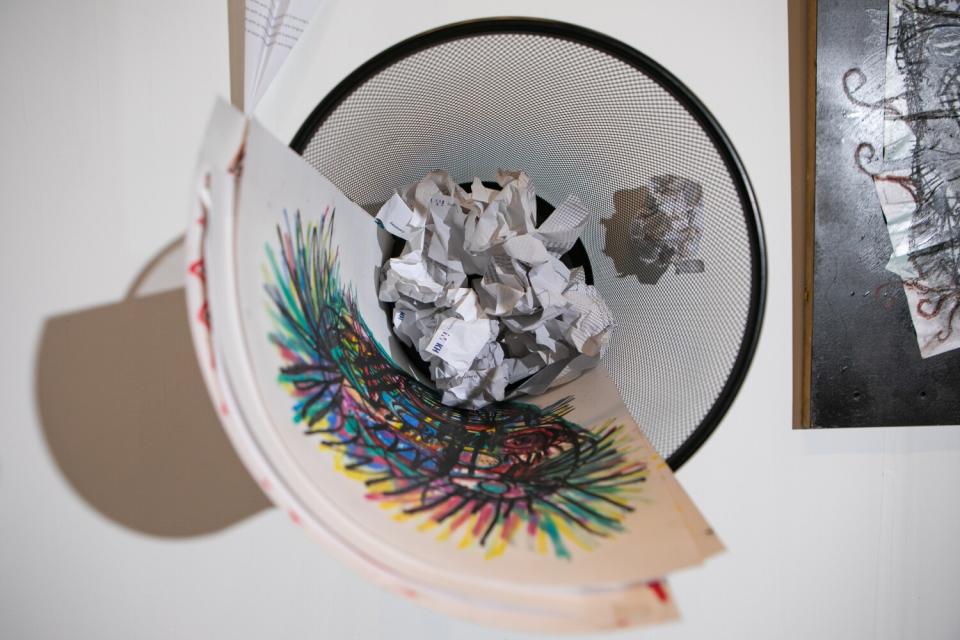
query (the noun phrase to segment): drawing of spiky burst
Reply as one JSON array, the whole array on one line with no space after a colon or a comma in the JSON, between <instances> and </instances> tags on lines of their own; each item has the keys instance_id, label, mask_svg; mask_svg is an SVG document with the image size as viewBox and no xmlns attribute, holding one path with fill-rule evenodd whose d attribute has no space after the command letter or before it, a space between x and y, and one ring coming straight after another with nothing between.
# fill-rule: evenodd
<instances>
[{"instance_id":1,"label":"drawing of spiky burst","mask_svg":"<svg viewBox=\"0 0 960 640\"><path fill-rule=\"evenodd\" d=\"M525 539L527 548L569 559L571 543L586 549L594 548L598 540L623 530L623 520L648 473L644 463L629 459L622 426L608 422L588 430L564 418L572 409L572 396L546 407L507 401L474 411L441 405L439 393L400 370L376 341L357 310L353 291L340 281L337 252L330 247L335 213L327 210L319 223L304 227L298 211L292 227L287 215L277 228L280 255L267 245L268 264L265 288L275 329L269 336L283 360L278 379L294 396L294 421L304 427L304 433L321 437L321 446L335 450L340 470L366 483L369 498L392 510L398 519L416 518L422 530L434 529L440 539L460 537L460 547L482 546L490 558Z\"/></svg>"}]
</instances>

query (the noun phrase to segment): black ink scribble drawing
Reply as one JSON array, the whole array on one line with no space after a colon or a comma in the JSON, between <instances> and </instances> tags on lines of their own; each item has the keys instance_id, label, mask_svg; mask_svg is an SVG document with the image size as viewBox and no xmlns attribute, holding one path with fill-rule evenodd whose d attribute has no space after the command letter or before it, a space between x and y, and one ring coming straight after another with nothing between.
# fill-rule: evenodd
<instances>
[{"instance_id":1,"label":"black ink scribble drawing","mask_svg":"<svg viewBox=\"0 0 960 640\"><path fill-rule=\"evenodd\" d=\"M848 70L843 79L846 94L854 104L882 109L884 117L883 169L878 172L867 171L866 164L876 156L873 146L864 142L857 147L855 160L874 180L892 244L892 253L887 269L901 277L923 358L960 347L960 0L891 1L888 20L885 98L871 104L856 97L856 91L867 81L859 69Z\"/></svg>"},{"instance_id":2,"label":"black ink scribble drawing","mask_svg":"<svg viewBox=\"0 0 960 640\"><path fill-rule=\"evenodd\" d=\"M648 472L646 461L634 453L628 429L613 418L587 428L570 420L572 396L543 407L519 401L505 401L477 410L443 406L438 390L423 385L397 367L361 318L350 282L340 280L339 249L332 246L334 213L328 210L318 224L301 222L300 213L277 227L277 251L269 244L265 287L275 328L269 337L283 360L277 381L289 391L294 422L302 426L306 435L320 438L323 446L336 452L338 469L367 486L367 498L395 511L395 517L417 519L420 531L433 530L442 541L456 534L461 548L480 545L491 559L526 539L538 553L568 560L574 547L589 549L624 530L624 521L642 495Z\"/></svg>"}]
</instances>

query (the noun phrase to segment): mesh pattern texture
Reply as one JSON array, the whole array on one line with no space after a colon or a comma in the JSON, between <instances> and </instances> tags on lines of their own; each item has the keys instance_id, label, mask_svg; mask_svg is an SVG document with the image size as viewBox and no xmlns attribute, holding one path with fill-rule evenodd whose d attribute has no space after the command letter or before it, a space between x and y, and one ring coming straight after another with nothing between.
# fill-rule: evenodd
<instances>
[{"instance_id":1,"label":"mesh pattern texture","mask_svg":"<svg viewBox=\"0 0 960 640\"><path fill-rule=\"evenodd\" d=\"M593 271L594 283L614 314L616 326L605 361L625 403L656 449L676 467L674 455L698 431L725 391L738 358L742 360L750 326L759 322L758 260L759 232L751 202L744 202L745 181L726 160L702 123L659 77L573 36L499 30L495 23L486 31L418 46L357 81L321 119L308 120L293 146L356 203L373 212L399 187L415 181L432 169L446 169L456 181L494 180L498 168L523 169L531 178L538 196L555 206L575 192L591 214L582 239ZM655 280L620 274L605 248L628 229L608 222L615 217L615 201L656 177L668 175L692 180L701 186L704 216L698 256L706 267L702 273L678 273L670 266Z\"/></svg>"}]
</instances>

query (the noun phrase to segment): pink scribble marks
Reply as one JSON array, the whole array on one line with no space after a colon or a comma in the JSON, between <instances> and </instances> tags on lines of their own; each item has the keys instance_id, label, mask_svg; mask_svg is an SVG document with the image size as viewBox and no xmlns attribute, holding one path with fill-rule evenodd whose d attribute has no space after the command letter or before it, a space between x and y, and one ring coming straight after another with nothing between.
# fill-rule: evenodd
<instances>
[{"instance_id":1,"label":"pink scribble marks","mask_svg":"<svg viewBox=\"0 0 960 640\"><path fill-rule=\"evenodd\" d=\"M210 330L209 309L207 299L206 290L205 267L204 259L201 255L201 257L192 262L188 267L188 274L196 278L201 284L203 301L197 313L197 321L201 323L208 331Z\"/></svg>"},{"instance_id":2,"label":"pink scribble marks","mask_svg":"<svg viewBox=\"0 0 960 640\"><path fill-rule=\"evenodd\" d=\"M188 273L198 278L201 282L205 282L205 276L204 261L202 257L189 264L188 268Z\"/></svg>"},{"instance_id":3,"label":"pink scribble marks","mask_svg":"<svg viewBox=\"0 0 960 640\"><path fill-rule=\"evenodd\" d=\"M465 522L470 518L473 513L473 510L469 508L469 504L473 502L472 500L465 505L461 512L451 524L449 529L452 531L456 531Z\"/></svg>"},{"instance_id":4,"label":"pink scribble marks","mask_svg":"<svg viewBox=\"0 0 960 640\"><path fill-rule=\"evenodd\" d=\"M515 514L511 514L504 523L501 533L501 537L503 540L510 541L518 528L522 520Z\"/></svg>"},{"instance_id":5,"label":"pink scribble marks","mask_svg":"<svg viewBox=\"0 0 960 640\"><path fill-rule=\"evenodd\" d=\"M655 581L648 584L650 588L658 598L661 602L666 603L669 599L668 595L663 585L660 581Z\"/></svg>"},{"instance_id":6,"label":"pink scribble marks","mask_svg":"<svg viewBox=\"0 0 960 640\"><path fill-rule=\"evenodd\" d=\"M528 521L527 526L527 531L528 535L533 536L535 535L538 529L539 518L536 513L533 513Z\"/></svg>"},{"instance_id":7,"label":"pink scribble marks","mask_svg":"<svg viewBox=\"0 0 960 640\"><path fill-rule=\"evenodd\" d=\"M203 240L201 238L201 255L195 260L188 265L188 275L194 277L199 281L202 301L196 315L196 321L203 326L207 334L208 341L210 337L211 327L205 271L205 258L203 254L202 244ZM202 215L197 219L197 224L205 229L207 220L207 211L205 207L202 207ZM209 351L210 369L216 369L216 359L211 345Z\"/></svg>"},{"instance_id":8,"label":"pink scribble marks","mask_svg":"<svg viewBox=\"0 0 960 640\"><path fill-rule=\"evenodd\" d=\"M443 506L436 511L433 516L433 520L436 522L443 522L452 513L459 509L462 505L465 499L461 497L457 497L450 501L444 508Z\"/></svg>"},{"instance_id":9,"label":"pink scribble marks","mask_svg":"<svg viewBox=\"0 0 960 640\"><path fill-rule=\"evenodd\" d=\"M473 536L481 536L492 518L494 514L494 504L487 503L480 512L472 531Z\"/></svg>"},{"instance_id":10,"label":"pink scribble marks","mask_svg":"<svg viewBox=\"0 0 960 640\"><path fill-rule=\"evenodd\" d=\"M210 323L210 317L208 304L205 300L199 309L197 313L196 320L208 330L212 329L211 328Z\"/></svg>"}]
</instances>

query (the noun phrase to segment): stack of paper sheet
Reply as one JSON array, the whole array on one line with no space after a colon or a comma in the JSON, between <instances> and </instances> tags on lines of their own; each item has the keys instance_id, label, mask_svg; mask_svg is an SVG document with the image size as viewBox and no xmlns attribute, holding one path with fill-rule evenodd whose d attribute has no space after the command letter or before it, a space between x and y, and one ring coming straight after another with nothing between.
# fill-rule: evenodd
<instances>
[{"instance_id":1,"label":"stack of paper sheet","mask_svg":"<svg viewBox=\"0 0 960 640\"><path fill-rule=\"evenodd\" d=\"M377 301L377 285L389 239L370 216L259 125L220 102L214 112L201 153L189 231L187 292L194 340L207 385L227 431L246 465L272 500L328 548L380 584L427 605L488 624L525 629L579 631L654 623L672 619L678 615L663 576L698 564L722 549L720 542L631 417L602 366L548 393L500 402L475 411L442 405L439 392L416 378L390 330L391 319Z\"/></svg>"}]
</instances>

